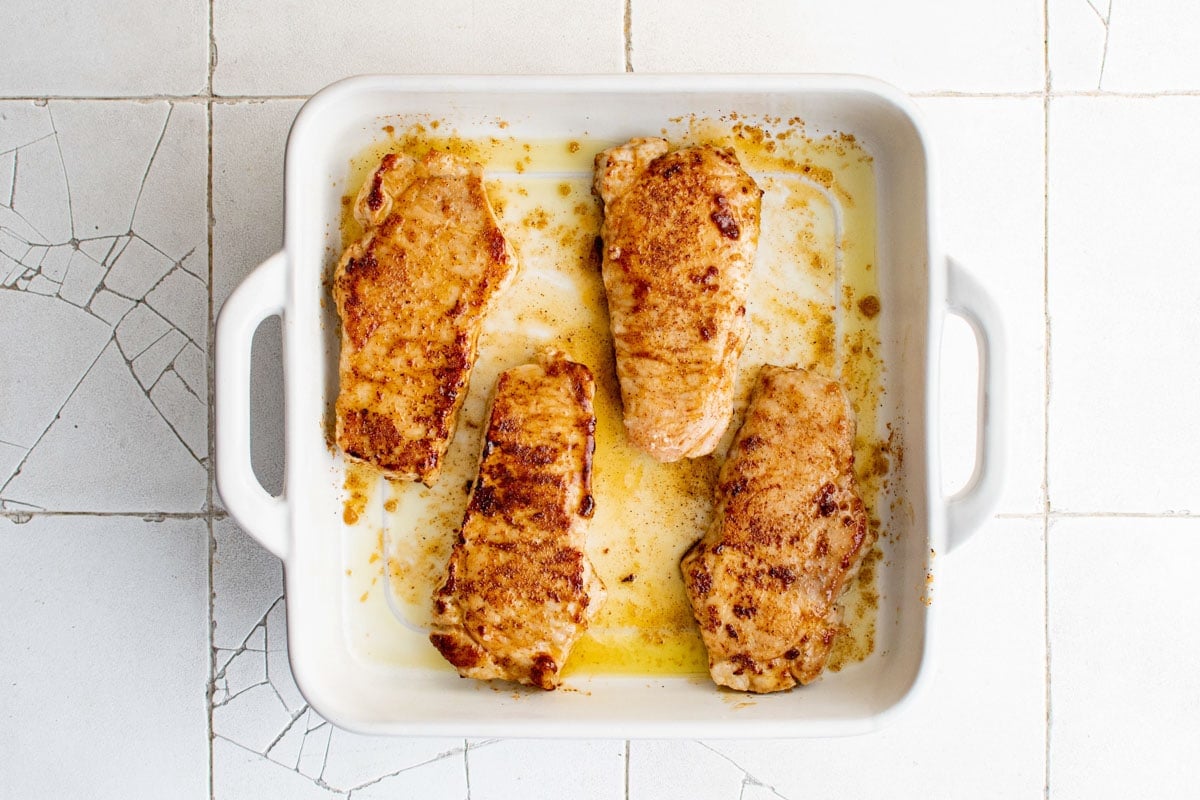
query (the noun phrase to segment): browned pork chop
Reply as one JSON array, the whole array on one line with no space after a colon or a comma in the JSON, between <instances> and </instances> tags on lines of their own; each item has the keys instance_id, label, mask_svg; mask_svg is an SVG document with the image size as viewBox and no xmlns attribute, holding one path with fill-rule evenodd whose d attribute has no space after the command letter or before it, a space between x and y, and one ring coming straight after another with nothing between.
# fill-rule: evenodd
<instances>
[{"instance_id":1,"label":"browned pork chop","mask_svg":"<svg viewBox=\"0 0 1200 800\"><path fill-rule=\"evenodd\" d=\"M403 153L386 155L359 192L353 209L366 234L344 252L334 276L333 294L341 320L340 391L336 405L336 443L350 456L378 466L392 478L435 482L468 388L483 320L500 292L515 278L516 257L498 226L484 188L482 167L436 150L419 161Z\"/></svg>"},{"instance_id":2,"label":"browned pork chop","mask_svg":"<svg viewBox=\"0 0 1200 800\"><path fill-rule=\"evenodd\" d=\"M461 532L450 556L446 579L435 593L432 643L463 676L481 679L501 678L550 689L557 687L568 654L604 598L605 591L584 550L594 505L591 489L591 462L594 446L593 378L587 367L567 360L562 353L548 353L536 364L520 366L500 374L484 441L478 479L474 484Z\"/></svg>"},{"instance_id":3,"label":"browned pork chop","mask_svg":"<svg viewBox=\"0 0 1200 800\"><path fill-rule=\"evenodd\" d=\"M854 418L847 398L839 383L802 370L763 366L744 422L734 439L715 492L716 517L712 526L681 560L685 586L709 656L710 673L717 684L739 690L773 692L814 681L824 669L843 616L839 600L874 541L853 472Z\"/></svg>"},{"instance_id":4,"label":"browned pork chop","mask_svg":"<svg viewBox=\"0 0 1200 800\"><path fill-rule=\"evenodd\" d=\"M602 272L610 315L625 424L630 440L662 463L711 453L723 434L731 417L737 364L748 338L746 303L748 280L757 247L762 193L731 150L706 145L670 151L666 140L641 138L597 155L594 188L604 204Z\"/></svg>"}]
</instances>

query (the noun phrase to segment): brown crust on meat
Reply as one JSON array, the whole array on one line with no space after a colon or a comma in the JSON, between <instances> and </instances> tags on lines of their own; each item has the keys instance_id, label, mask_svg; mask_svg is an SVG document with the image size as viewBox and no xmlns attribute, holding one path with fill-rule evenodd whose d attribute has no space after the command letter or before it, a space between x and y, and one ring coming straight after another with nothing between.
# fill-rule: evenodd
<instances>
[{"instance_id":1,"label":"brown crust on meat","mask_svg":"<svg viewBox=\"0 0 1200 800\"><path fill-rule=\"evenodd\" d=\"M594 447L594 381L588 368L557 353L548 353L537 363L503 372L498 381L483 442L478 479L474 482L460 536L450 556L446 581L434 594L435 632L430 640L464 676L483 679L502 678L551 689L558 685L560 668L603 596L603 587L586 557L584 546L593 504L589 467ZM447 636L458 642L447 649Z\"/></svg>"},{"instance_id":2,"label":"brown crust on meat","mask_svg":"<svg viewBox=\"0 0 1200 800\"><path fill-rule=\"evenodd\" d=\"M822 673L841 623L842 609L838 601L874 541L853 472L854 419L841 385L805 371L768 366L761 369L748 411L722 468L715 493L716 519L706 535L685 554L681 564L685 585L708 652L712 679L723 686L757 692L778 691L814 681Z\"/></svg>"},{"instance_id":3,"label":"brown crust on meat","mask_svg":"<svg viewBox=\"0 0 1200 800\"><path fill-rule=\"evenodd\" d=\"M379 467L393 478L435 482L468 387L483 319L500 291L515 277L516 259L496 222L484 188L480 166L435 151L420 161L404 154L389 153L361 189L354 211L367 233L346 250L334 275L333 294L342 323L341 385L336 407L337 443L348 455Z\"/></svg>"},{"instance_id":4,"label":"brown crust on meat","mask_svg":"<svg viewBox=\"0 0 1200 800\"><path fill-rule=\"evenodd\" d=\"M762 192L740 164L734 151L707 145L671 150L664 139L636 139L597 155L594 189L604 202L602 270L611 320L626 430L632 443L664 463L712 453L728 424L732 411L737 364L749 334L744 309L749 277L757 246Z\"/></svg>"}]
</instances>

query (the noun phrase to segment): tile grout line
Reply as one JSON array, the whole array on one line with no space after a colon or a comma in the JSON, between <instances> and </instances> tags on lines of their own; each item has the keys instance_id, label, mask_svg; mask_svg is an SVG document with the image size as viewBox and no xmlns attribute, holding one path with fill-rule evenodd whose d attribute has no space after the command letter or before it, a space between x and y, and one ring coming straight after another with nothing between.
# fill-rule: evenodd
<instances>
[{"instance_id":1,"label":"tile grout line","mask_svg":"<svg viewBox=\"0 0 1200 800\"><path fill-rule=\"evenodd\" d=\"M631 747L631 740L627 739L625 741L624 756L624 800L630 800L630 769Z\"/></svg>"},{"instance_id":2,"label":"tile grout line","mask_svg":"<svg viewBox=\"0 0 1200 800\"><path fill-rule=\"evenodd\" d=\"M1051 90L1049 0L1043 0L1043 61L1044 73L1043 96L1043 279L1044 355L1043 372L1044 385L1043 412L1043 628L1044 652L1044 707L1045 711L1044 734L1043 794L1046 800L1050 798L1051 718L1050 606L1049 530L1052 509L1049 488L1049 435L1051 376L1051 337L1049 295L1049 211L1050 149L1049 134Z\"/></svg>"},{"instance_id":3,"label":"tile grout line","mask_svg":"<svg viewBox=\"0 0 1200 800\"><path fill-rule=\"evenodd\" d=\"M632 0L625 0L623 18L624 60L624 69L626 73L634 73L632 61Z\"/></svg>"},{"instance_id":4,"label":"tile grout line","mask_svg":"<svg viewBox=\"0 0 1200 800\"><path fill-rule=\"evenodd\" d=\"M207 150L207 183L206 187L208 284L207 328L208 340L207 366L208 376L208 399L207 410L209 455L207 488L208 538L207 562L209 583L208 604L208 649L209 667L208 682L205 688L208 736L208 783L210 800L215 800L213 703L216 669L216 654L213 647L215 601L214 568L216 544L214 526L215 436L215 336L213 300L214 272L214 255L213 178L214 174L213 139L213 80L217 54L214 23L214 0L208 0L208 33L209 45L206 88Z\"/></svg>"}]
</instances>

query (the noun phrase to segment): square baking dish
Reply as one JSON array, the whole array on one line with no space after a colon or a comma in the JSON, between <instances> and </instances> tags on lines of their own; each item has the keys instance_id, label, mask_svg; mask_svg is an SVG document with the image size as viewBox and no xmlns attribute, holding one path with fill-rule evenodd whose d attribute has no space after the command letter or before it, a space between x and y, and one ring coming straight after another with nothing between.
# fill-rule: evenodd
<instances>
[{"instance_id":1,"label":"square baking dish","mask_svg":"<svg viewBox=\"0 0 1200 800\"><path fill-rule=\"evenodd\" d=\"M438 736L777 737L849 735L875 730L910 702L931 670L938 611L928 592L937 565L989 515L999 493L1003 451L1003 358L1000 320L993 304L968 275L939 251L932 202L931 155L927 136L908 98L885 84L861 77L812 75L740 76L615 75L563 77L364 76L336 83L309 99L294 123L287 146L284 249L257 268L224 304L217 330L216 397L217 480L222 497L238 524L284 561L290 663L298 685L315 711L339 725L359 732ZM445 121L460 136L495 136L500 119L506 136L567 139L578 136L616 141L660 132L671 118L716 118L731 115L802 120L810 130L850 134L873 157L877 211L875 238L885 392L880 417L890 423L904 449L903 462L894 473L876 584L880 596L873 654L807 687L764 697L719 690L704 676L577 675L568 682L572 690L542 693L460 679L447 665L398 664L356 644L372 632L356 630L343 580L345 553L380 521L370 516L351 525L344 518L344 459L327 445L329 411L337 392L338 325L324 280L340 248L339 222L350 160L378 139L382 121L423 115ZM961 314L975 331L980 347L979 438L975 471L966 488L950 499L941 495L938 465L938 354L945 313ZM286 486L282 497L272 497L256 482L249 464L249 350L257 324L273 314L284 320ZM393 634L405 646L430 647L419 632Z\"/></svg>"}]
</instances>

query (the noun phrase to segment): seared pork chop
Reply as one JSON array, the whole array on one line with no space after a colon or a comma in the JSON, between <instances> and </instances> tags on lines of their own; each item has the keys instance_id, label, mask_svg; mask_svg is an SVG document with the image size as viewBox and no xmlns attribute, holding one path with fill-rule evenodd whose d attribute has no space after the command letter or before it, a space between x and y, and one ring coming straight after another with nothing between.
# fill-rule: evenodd
<instances>
[{"instance_id":1,"label":"seared pork chop","mask_svg":"<svg viewBox=\"0 0 1200 800\"><path fill-rule=\"evenodd\" d=\"M757 247L762 192L741 166L733 151L706 145L670 151L666 140L642 138L598 154L593 187L604 203L602 274L610 314L625 426L630 440L662 463L711 453L722 436L731 417L737 364L748 337L746 303L748 279Z\"/></svg>"},{"instance_id":2,"label":"seared pork chop","mask_svg":"<svg viewBox=\"0 0 1200 800\"><path fill-rule=\"evenodd\" d=\"M802 370L763 366L744 422L733 442L715 491L716 518L706 535L688 551L681 563L686 589L709 656L710 672L715 683L742 691L773 692L814 681L824 668L844 613L838 601L874 542L853 473L854 418L847 398L839 383Z\"/></svg>"},{"instance_id":3,"label":"seared pork chop","mask_svg":"<svg viewBox=\"0 0 1200 800\"><path fill-rule=\"evenodd\" d=\"M591 462L594 446L594 383L590 370L558 353L548 353L538 362L502 372L496 388L482 450L478 479L474 483L460 534L450 556L445 582L435 591L432 643L462 676L483 679L502 678L553 690L569 653L604 598L605 591L584 550L594 503L591 492Z\"/></svg>"},{"instance_id":4,"label":"seared pork chop","mask_svg":"<svg viewBox=\"0 0 1200 800\"><path fill-rule=\"evenodd\" d=\"M392 478L421 481L431 486L437 477L467 391L482 322L500 292L513 280L517 267L515 255L498 226L484 188L482 167L436 150L420 160L401 153L386 155L359 192L353 209L366 234L344 252L334 276L333 294L341 320L340 391L336 405L336 443L350 456L378 466Z\"/></svg>"}]
</instances>

